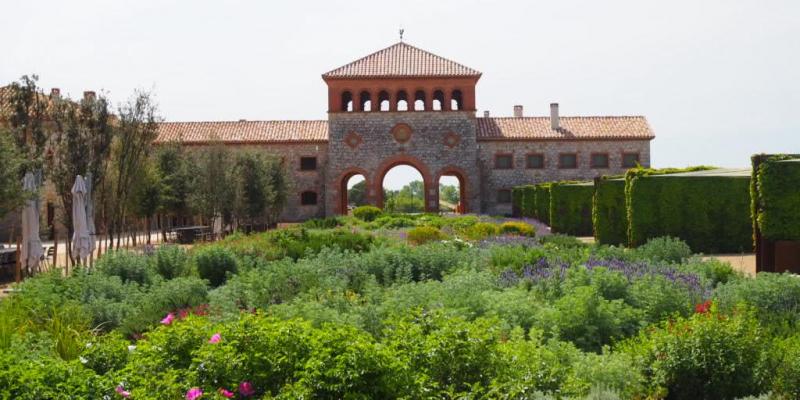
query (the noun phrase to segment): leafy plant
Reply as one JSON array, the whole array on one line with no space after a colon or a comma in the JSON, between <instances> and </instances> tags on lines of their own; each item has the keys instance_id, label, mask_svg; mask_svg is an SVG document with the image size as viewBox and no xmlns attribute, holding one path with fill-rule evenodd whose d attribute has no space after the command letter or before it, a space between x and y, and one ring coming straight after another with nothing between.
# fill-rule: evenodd
<instances>
[{"instance_id":1,"label":"leafy plant","mask_svg":"<svg viewBox=\"0 0 800 400\"><path fill-rule=\"evenodd\" d=\"M194 260L199 276L204 279L208 280L213 287L221 286L226 280L229 274L234 274L237 270L237 262L232 252L226 248L218 245L210 245L198 249L194 256Z\"/></svg>"},{"instance_id":2,"label":"leafy plant","mask_svg":"<svg viewBox=\"0 0 800 400\"><path fill-rule=\"evenodd\" d=\"M500 232L504 234L513 234L523 236L528 236L530 237L535 236L535 228L530 224L524 222L518 221L508 221L500 224Z\"/></svg>"},{"instance_id":3,"label":"leafy plant","mask_svg":"<svg viewBox=\"0 0 800 400\"><path fill-rule=\"evenodd\" d=\"M437 228L429 226L421 226L410 229L407 234L407 239L409 243L418 245L430 242L439 241L445 239L446 235Z\"/></svg>"},{"instance_id":4,"label":"leafy plant","mask_svg":"<svg viewBox=\"0 0 800 400\"><path fill-rule=\"evenodd\" d=\"M373 206L358 206L353 211L353 215L354 217L366 222L370 222L375 220L379 216L384 212L380 209Z\"/></svg>"}]
</instances>

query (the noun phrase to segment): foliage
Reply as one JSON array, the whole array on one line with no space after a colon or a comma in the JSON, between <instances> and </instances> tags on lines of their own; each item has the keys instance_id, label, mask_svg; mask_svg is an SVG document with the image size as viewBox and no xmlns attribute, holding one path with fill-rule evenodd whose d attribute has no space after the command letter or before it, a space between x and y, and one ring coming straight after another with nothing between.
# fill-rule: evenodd
<instances>
[{"instance_id":1,"label":"foliage","mask_svg":"<svg viewBox=\"0 0 800 400\"><path fill-rule=\"evenodd\" d=\"M97 271L108 276L117 276L124 282L135 282L141 285L149 284L153 282L153 278L154 272L146 256L140 255L133 252L123 250L121 251L113 251L108 253L96 261L96 267Z\"/></svg>"},{"instance_id":2,"label":"foliage","mask_svg":"<svg viewBox=\"0 0 800 400\"><path fill-rule=\"evenodd\" d=\"M407 234L407 238L409 243L413 244L418 245L430 242L439 241L445 239L446 235L439 230L438 228L430 226L421 226L410 229Z\"/></svg>"},{"instance_id":3,"label":"foliage","mask_svg":"<svg viewBox=\"0 0 800 400\"><path fill-rule=\"evenodd\" d=\"M741 304L748 304L756 309L758 317L767 322L771 321L796 325L800 320L800 280L797 276L787 273L783 274L767 273L762 272L757 275L755 279L746 279L736 280L719 286L714 292L715 300L719 306L720 310L731 311Z\"/></svg>"},{"instance_id":4,"label":"foliage","mask_svg":"<svg viewBox=\"0 0 800 400\"><path fill-rule=\"evenodd\" d=\"M149 159L143 163L138 175L134 179L133 189L130 199L131 203L130 208L135 216L146 219L148 230L151 225L150 221L159 209L162 202L161 198L162 188L161 177L157 170L153 160Z\"/></svg>"},{"instance_id":5,"label":"foliage","mask_svg":"<svg viewBox=\"0 0 800 400\"><path fill-rule=\"evenodd\" d=\"M234 165L234 157L230 150L220 143L216 143L193 153L191 163L194 167L188 197L190 207L194 213L200 215L209 221L216 217L229 218L233 212L236 197L235 186L229 183L235 182Z\"/></svg>"},{"instance_id":6,"label":"foliage","mask_svg":"<svg viewBox=\"0 0 800 400\"><path fill-rule=\"evenodd\" d=\"M650 260L656 262L675 263L675 264L684 262L693 254L688 245L683 240L667 236L649 239L645 244L636 249L642 259Z\"/></svg>"},{"instance_id":7,"label":"foliage","mask_svg":"<svg viewBox=\"0 0 800 400\"><path fill-rule=\"evenodd\" d=\"M597 243L612 245L622 245L627 243L627 212L625 206L625 180L618 177L604 177L595 180L595 190L592 202L592 221L594 236Z\"/></svg>"},{"instance_id":8,"label":"foliage","mask_svg":"<svg viewBox=\"0 0 800 400\"><path fill-rule=\"evenodd\" d=\"M652 176L648 169L630 169L626 175L626 201L629 225L628 230L628 244L635 246L639 246L651 238L662 236L678 237L686 241L694 251L711 253L726 252L748 252L752 246L752 235L749 217L749 179L744 177L710 176L678 176L672 175Z\"/></svg>"},{"instance_id":9,"label":"foliage","mask_svg":"<svg viewBox=\"0 0 800 400\"><path fill-rule=\"evenodd\" d=\"M458 204L460 201L460 192L458 187L454 185L446 185L440 183L439 187L440 195L440 199L445 201L451 204Z\"/></svg>"},{"instance_id":10,"label":"foliage","mask_svg":"<svg viewBox=\"0 0 800 400\"><path fill-rule=\"evenodd\" d=\"M366 192L366 180L362 180L355 184L347 190L348 205L357 207L367 205Z\"/></svg>"},{"instance_id":11,"label":"foliage","mask_svg":"<svg viewBox=\"0 0 800 400\"><path fill-rule=\"evenodd\" d=\"M353 210L353 216L363 221L369 222L373 221L383 213L383 211L375 206L359 206Z\"/></svg>"},{"instance_id":12,"label":"foliage","mask_svg":"<svg viewBox=\"0 0 800 400\"><path fill-rule=\"evenodd\" d=\"M536 232L534 226L525 222L519 221L508 221L500 224L500 233L505 234L514 234L516 235L534 237Z\"/></svg>"},{"instance_id":13,"label":"foliage","mask_svg":"<svg viewBox=\"0 0 800 400\"><path fill-rule=\"evenodd\" d=\"M13 143L10 134L5 130L0 127L0 218L21 206L26 198L22 189L22 182L20 175L23 160Z\"/></svg>"},{"instance_id":14,"label":"foliage","mask_svg":"<svg viewBox=\"0 0 800 400\"><path fill-rule=\"evenodd\" d=\"M526 185L514 188L516 194L518 192L519 199L520 213L522 217L536 217L536 187L533 185Z\"/></svg>"},{"instance_id":15,"label":"foliage","mask_svg":"<svg viewBox=\"0 0 800 400\"><path fill-rule=\"evenodd\" d=\"M552 183L550 189L550 210L549 223L553 231L557 233L563 233L578 236L588 236L592 234L592 220L591 216L592 208L592 198L594 191L593 185L582 183L575 184L565 183Z\"/></svg>"},{"instance_id":16,"label":"foliage","mask_svg":"<svg viewBox=\"0 0 800 400\"><path fill-rule=\"evenodd\" d=\"M160 211L166 213L176 215L182 215L188 212L188 206L187 201L190 191L189 185L192 179L189 164L189 160L182 146L176 143L170 143L159 146L156 151L155 158L156 169L161 183L160 202Z\"/></svg>"},{"instance_id":17,"label":"foliage","mask_svg":"<svg viewBox=\"0 0 800 400\"><path fill-rule=\"evenodd\" d=\"M303 222L302 227L309 229L331 229L336 228L345 224L342 217L336 216L329 216L331 217L309 219Z\"/></svg>"},{"instance_id":18,"label":"foliage","mask_svg":"<svg viewBox=\"0 0 800 400\"><path fill-rule=\"evenodd\" d=\"M465 237L471 240L481 240L493 236L500 234L500 227L496 224L488 222L479 222L467 228L461 230L460 233Z\"/></svg>"},{"instance_id":19,"label":"foliage","mask_svg":"<svg viewBox=\"0 0 800 400\"><path fill-rule=\"evenodd\" d=\"M586 247L586 244L582 242L578 239L572 236L561 234L552 234L539 237L539 242L543 245L548 245L552 247L563 249L572 248L579 248Z\"/></svg>"},{"instance_id":20,"label":"foliage","mask_svg":"<svg viewBox=\"0 0 800 400\"><path fill-rule=\"evenodd\" d=\"M209 245L198 249L194 255L194 261L198 274L202 279L206 279L213 287L217 287L223 284L227 279L229 274L235 274L237 271L237 262L232 251L220 245Z\"/></svg>"},{"instance_id":21,"label":"foliage","mask_svg":"<svg viewBox=\"0 0 800 400\"><path fill-rule=\"evenodd\" d=\"M546 224L550 224L550 207L551 183L543 183L535 185L534 193L535 215L536 219Z\"/></svg>"},{"instance_id":22,"label":"foliage","mask_svg":"<svg viewBox=\"0 0 800 400\"><path fill-rule=\"evenodd\" d=\"M713 304L709 309L699 312L688 318L683 318L663 323L657 328L640 336L623 347L623 351L630 353L639 360L654 392L666 391L667 398L727 399L759 394L760 381L759 366L767 344L754 316L745 310L722 316Z\"/></svg>"},{"instance_id":23,"label":"foliage","mask_svg":"<svg viewBox=\"0 0 800 400\"><path fill-rule=\"evenodd\" d=\"M0 115L0 119L6 120L9 132L14 139L17 154L21 157L22 163L20 171L20 178L26 172L32 172L42 169L44 162L44 154L47 146L48 136L47 122L51 117L48 113L47 98L37 84L38 80L38 75L23 76L3 89L8 90L6 109L8 115Z\"/></svg>"},{"instance_id":24,"label":"foliage","mask_svg":"<svg viewBox=\"0 0 800 400\"><path fill-rule=\"evenodd\" d=\"M388 190L384 189L384 208L387 212L414 213L423 212L425 209L425 195L422 181L413 181L404 186L399 190Z\"/></svg>"},{"instance_id":25,"label":"foliage","mask_svg":"<svg viewBox=\"0 0 800 400\"><path fill-rule=\"evenodd\" d=\"M260 152L247 152L238 152L235 164L233 168L235 203L232 211L240 221L252 224L263 223L271 224L275 222L283 209L287 196L287 178L280 158L264 154Z\"/></svg>"},{"instance_id":26,"label":"foliage","mask_svg":"<svg viewBox=\"0 0 800 400\"><path fill-rule=\"evenodd\" d=\"M163 245L158 248L154 255L154 261L155 271L165 279L173 279L182 276L188 276L190 269L189 258L185 250L179 246L173 245Z\"/></svg>"},{"instance_id":27,"label":"foliage","mask_svg":"<svg viewBox=\"0 0 800 400\"><path fill-rule=\"evenodd\" d=\"M758 170L753 172L756 180L754 184L757 191L755 208L757 212L755 216L758 226L764 238L771 240L800 240L800 194L797 190L787 189L800 187L800 156L773 156L762 161L758 166Z\"/></svg>"}]
</instances>

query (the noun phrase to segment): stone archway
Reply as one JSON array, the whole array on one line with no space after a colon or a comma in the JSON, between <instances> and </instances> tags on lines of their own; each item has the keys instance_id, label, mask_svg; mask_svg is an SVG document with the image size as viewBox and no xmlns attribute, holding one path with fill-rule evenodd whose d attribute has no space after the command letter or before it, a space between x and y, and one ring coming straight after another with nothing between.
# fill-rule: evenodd
<instances>
[{"instance_id":1,"label":"stone archway","mask_svg":"<svg viewBox=\"0 0 800 400\"><path fill-rule=\"evenodd\" d=\"M374 204L374 192L370 185L370 178L368 172L362 168L352 167L345 170L338 179L339 199L336 212L342 215L347 215L348 211L348 190L347 185L350 179L351 178L357 175L363 175L365 182L365 187L367 192L365 194L368 204Z\"/></svg>"},{"instance_id":2,"label":"stone archway","mask_svg":"<svg viewBox=\"0 0 800 400\"><path fill-rule=\"evenodd\" d=\"M459 206L456 212L460 214L466 213L469 209L467 190L468 186L467 175L463 169L455 166L448 166L439 170L433 183L437 188L436 194L437 208L438 206L439 196L438 187L440 181L443 176L454 176L458 180L459 186Z\"/></svg>"},{"instance_id":3,"label":"stone archway","mask_svg":"<svg viewBox=\"0 0 800 400\"><path fill-rule=\"evenodd\" d=\"M375 197L375 205L382 209L384 205L383 182L386 175L391 168L401 165L407 165L413 167L422 175L424 191L424 208L426 212L438 212L438 187L433 180L429 169L423 162L414 157L406 155L397 155L383 161L376 170L376 174L372 184L372 191Z\"/></svg>"}]
</instances>

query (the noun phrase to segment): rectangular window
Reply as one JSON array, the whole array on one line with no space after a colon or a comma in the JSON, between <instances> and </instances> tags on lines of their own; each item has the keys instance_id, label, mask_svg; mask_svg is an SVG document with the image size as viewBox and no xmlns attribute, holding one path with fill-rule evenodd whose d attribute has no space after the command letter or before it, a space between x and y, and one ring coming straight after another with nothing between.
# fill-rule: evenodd
<instances>
[{"instance_id":1,"label":"rectangular window","mask_svg":"<svg viewBox=\"0 0 800 400\"><path fill-rule=\"evenodd\" d=\"M506 204L511 203L512 195L511 190L507 189L502 189L497 191L497 203L502 204Z\"/></svg>"},{"instance_id":2,"label":"rectangular window","mask_svg":"<svg viewBox=\"0 0 800 400\"><path fill-rule=\"evenodd\" d=\"M577 168L577 153L563 153L559 155L559 168L566 169L572 169Z\"/></svg>"},{"instance_id":3,"label":"rectangular window","mask_svg":"<svg viewBox=\"0 0 800 400\"><path fill-rule=\"evenodd\" d=\"M622 162L622 167L625 168L632 168L636 167L639 163L639 153L623 153Z\"/></svg>"},{"instance_id":4,"label":"rectangular window","mask_svg":"<svg viewBox=\"0 0 800 400\"><path fill-rule=\"evenodd\" d=\"M528 154L526 158L526 167L529 169L540 169L544 168L544 154Z\"/></svg>"},{"instance_id":5,"label":"rectangular window","mask_svg":"<svg viewBox=\"0 0 800 400\"><path fill-rule=\"evenodd\" d=\"M513 156L510 154L497 154L495 157L495 169L513 169Z\"/></svg>"},{"instance_id":6,"label":"rectangular window","mask_svg":"<svg viewBox=\"0 0 800 400\"><path fill-rule=\"evenodd\" d=\"M300 169L303 171L312 171L317 169L317 158L315 157L301 157L300 162Z\"/></svg>"},{"instance_id":7,"label":"rectangular window","mask_svg":"<svg viewBox=\"0 0 800 400\"><path fill-rule=\"evenodd\" d=\"M312 191L301 192L301 205L316 205L317 203L317 193Z\"/></svg>"},{"instance_id":8,"label":"rectangular window","mask_svg":"<svg viewBox=\"0 0 800 400\"><path fill-rule=\"evenodd\" d=\"M607 153L595 153L591 155L591 168L609 168L609 157Z\"/></svg>"}]
</instances>

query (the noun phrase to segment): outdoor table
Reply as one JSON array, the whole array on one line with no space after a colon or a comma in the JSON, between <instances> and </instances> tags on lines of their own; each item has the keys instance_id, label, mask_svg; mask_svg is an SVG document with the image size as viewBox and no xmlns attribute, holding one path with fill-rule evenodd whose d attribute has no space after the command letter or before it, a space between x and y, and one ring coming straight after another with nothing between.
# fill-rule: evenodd
<instances>
[{"instance_id":1,"label":"outdoor table","mask_svg":"<svg viewBox=\"0 0 800 400\"><path fill-rule=\"evenodd\" d=\"M202 226L198 225L196 226L190 226L175 228L173 230L176 234L176 238L178 243L185 244L189 244L193 243L197 238L202 236L209 228L208 226Z\"/></svg>"}]
</instances>

